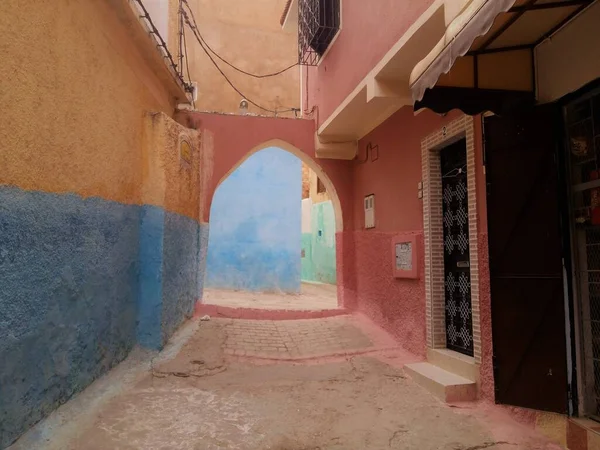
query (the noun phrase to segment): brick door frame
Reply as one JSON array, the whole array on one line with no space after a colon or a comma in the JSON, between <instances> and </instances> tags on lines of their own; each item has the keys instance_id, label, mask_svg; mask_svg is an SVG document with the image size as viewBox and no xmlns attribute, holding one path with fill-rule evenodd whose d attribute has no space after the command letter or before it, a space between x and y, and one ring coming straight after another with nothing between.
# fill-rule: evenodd
<instances>
[{"instance_id":1,"label":"brick door frame","mask_svg":"<svg viewBox=\"0 0 600 450\"><path fill-rule=\"evenodd\" d=\"M480 299L479 294L478 234L475 155L474 117L464 115L424 138L421 142L423 188L423 208L425 255L426 315L426 326L427 348L432 349L446 349L444 272L442 180L440 153L445 147L462 139L466 140L468 203L470 270L471 274L471 291L474 361L479 364L481 359Z\"/></svg>"}]
</instances>

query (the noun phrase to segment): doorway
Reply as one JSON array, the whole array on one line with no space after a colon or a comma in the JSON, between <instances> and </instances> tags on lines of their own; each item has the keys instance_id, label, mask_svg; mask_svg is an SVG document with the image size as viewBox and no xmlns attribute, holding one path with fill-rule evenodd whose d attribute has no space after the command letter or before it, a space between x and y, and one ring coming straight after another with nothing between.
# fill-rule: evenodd
<instances>
[{"instance_id":1,"label":"doorway","mask_svg":"<svg viewBox=\"0 0 600 450\"><path fill-rule=\"evenodd\" d=\"M557 106L547 105L519 115L486 117L484 122L489 254L495 393L496 402L541 410L566 413L568 404L567 353L565 327L565 291L563 281L563 254L559 202L560 194L557 163L560 138L556 135L560 125Z\"/></svg>"},{"instance_id":2,"label":"doorway","mask_svg":"<svg viewBox=\"0 0 600 450\"><path fill-rule=\"evenodd\" d=\"M473 356L473 334L471 292L469 229L468 202L466 139L462 139L442 149L440 153L442 181L443 211L444 274L446 342L447 348L469 356Z\"/></svg>"}]
</instances>

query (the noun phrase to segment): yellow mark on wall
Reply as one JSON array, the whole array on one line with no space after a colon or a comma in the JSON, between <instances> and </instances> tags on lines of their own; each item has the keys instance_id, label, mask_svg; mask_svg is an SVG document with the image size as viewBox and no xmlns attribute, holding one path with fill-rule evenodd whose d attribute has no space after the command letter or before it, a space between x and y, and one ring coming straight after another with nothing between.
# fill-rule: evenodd
<instances>
[{"instance_id":1,"label":"yellow mark on wall","mask_svg":"<svg viewBox=\"0 0 600 450\"><path fill-rule=\"evenodd\" d=\"M187 164L192 164L192 148L190 144L187 140L183 139L182 138L180 145L180 156L181 160Z\"/></svg>"}]
</instances>

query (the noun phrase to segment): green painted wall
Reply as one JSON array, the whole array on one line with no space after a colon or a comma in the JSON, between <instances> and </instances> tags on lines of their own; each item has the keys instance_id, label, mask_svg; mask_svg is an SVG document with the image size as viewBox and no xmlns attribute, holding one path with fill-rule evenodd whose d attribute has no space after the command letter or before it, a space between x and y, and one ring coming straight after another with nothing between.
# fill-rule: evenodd
<instances>
[{"instance_id":1,"label":"green painted wall","mask_svg":"<svg viewBox=\"0 0 600 450\"><path fill-rule=\"evenodd\" d=\"M303 252L301 277L303 281L313 281L334 284L336 283L336 261L335 238L335 219L333 206L330 200L312 205L311 212L311 233L302 233L302 246Z\"/></svg>"}]
</instances>

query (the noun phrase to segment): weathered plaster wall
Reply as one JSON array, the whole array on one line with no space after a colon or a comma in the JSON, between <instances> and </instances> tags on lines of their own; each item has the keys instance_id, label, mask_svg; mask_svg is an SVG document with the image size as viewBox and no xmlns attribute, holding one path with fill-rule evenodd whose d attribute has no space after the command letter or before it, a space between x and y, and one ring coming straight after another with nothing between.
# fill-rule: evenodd
<instances>
[{"instance_id":1,"label":"weathered plaster wall","mask_svg":"<svg viewBox=\"0 0 600 450\"><path fill-rule=\"evenodd\" d=\"M4 107L0 109L0 135L3 149L0 153L0 184L19 186L24 189L60 193L75 192L84 197L94 196L130 204L140 202L142 129L145 110L171 112L175 104L132 43L121 23L106 2L76 2L61 0L41 5L35 0L8 0L0 3L0 44L4 57L0 70L0 93Z\"/></svg>"},{"instance_id":2,"label":"weathered plaster wall","mask_svg":"<svg viewBox=\"0 0 600 450\"><path fill-rule=\"evenodd\" d=\"M416 354L424 355L426 350L425 295L424 271L423 216L422 202L418 197L418 184L421 180L421 139L443 126L458 116L457 111L443 118L427 110L415 116L411 108L403 108L359 142L359 160L353 162L353 205L355 221L352 230L345 231L343 239L338 241L344 259L343 268L344 305L363 312L398 338L404 347ZM394 279L391 252L392 238L399 233L417 234L418 238L418 250L420 279ZM375 229L364 229L364 196L375 193ZM365 158L362 154L369 142L379 146L379 158L373 162L359 163Z\"/></svg>"},{"instance_id":3,"label":"weathered plaster wall","mask_svg":"<svg viewBox=\"0 0 600 450\"><path fill-rule=\"evenodd\" d=\"M284 31L280 25L280 18L286 0L188 0L194 12L200 30L204 39L218 54L241 69L254 74L273 73L297 63L297 34L294 30ZM241 96L235 92L214 66L196 41L188 28L186 34L191 79L198 82L199 96L196 106L198 110L238 113ZM264 107L273 110L281 110L300 107L299 67L295 67L284 73L275 77L259 79L250 77L236 71L219 60L219 65L237 88L250 99ZM272 115L250 104L248 112ZM294 113L289 112L282 115L293 117Z\"/></svg>"},{"instance_id":4,"label":"weathered plaster wall","mask_svg":"<svg viewBox=\"0 0 600 450\"><path fill-rule=\"evenodd\" d=\"M180 112L175 118L184 126L201 131L203 144L202 157L202 189L201 216L208 223L211 202L217 185L247 157L250 152L266 148L272 143L291 152L312 168L323 180L332 198L336 215L336 231L353 228L352 187L351 171L354 164L350 161L315 159L314 142L315 125L312 120L271 118L263 117L224 115L214 115L203 113Z\"/></svg>"},{"instance_id":5,"label":"weathered plaster wall","mask_svg":"<svg viewBox=\"0 0 600 450\"><path fill-rule=\"evenodd\" d=\"M144 143L142 198L144 205L142 210L141 231L142 246L140 256L141 263L138 329L138 338L143 345L153 348L161 348L179 325L187 317L191 317L196 300L201 298L203 279L202 265L206 251L206 239L207 227L199 222L200 209L201 169L200 142L197 132L186 129L163 114L147 114L144 132ZM185 158L180 154L180 143L184 140L191 144L191 154Z\"/></svg>"},{"instance_id":6,"label":"weathered plaster wall","mask_svg":"<svg viewBox=\"0 0 600 450\"><path fill-rule=\"evenodd\" d=\"M1 187L0 192L0 278L2 282L0 293L0 419L0 448L7 446L21 433L124 358L135 343L135 335L139 234L139 208L97 198L83 199L79 196L26 191L13 187Z\"/></svg>"},{"instance_id":7,"label":"weathered plaster wall","mask_svg":"<svg viewBox=\"0 0 600 450\"><path fill-rule=\"evenodd\" d=\"M313 281L332 284L336 284L336 260L335 237L335 217L332 203L327 201L314 204L309 203L309 212L308 216L309 224L308 230L302 230L302 281ZM304 201L310 202L310 199Z\"/></svg>"},{"instance_id":8,"label":"weathered plaster wall","mask_svg":"<svg viewBox=\"0 0 600 450\"><path fill-rule=\"evenodd\" d=\"M409 1L383 0L358 1L353 0L342 0L341 32L317 68L303 69L304 97L305 109L310 110L314 104L319 106L318 116L319 126L325 121L387 52L402 36L421 14L432 4L434 0L413 0ZM308 70L308 80L305 79Z\"/></svg>"},{"instance_id":9,"label":"weathered plaster wall","mask_svg":"<svg viewBox=\"0 0 600 450\"><path fill-rule=\"evenodd\" d=\"M155 300L167 313L156 316L160 321L154 333L164 340L182 318L180 310L171 304L192 303L190 284L200 288L198 279L173 267L174 255L188 262L193 258L177 253L182 244L172 242L177 237L191 243L199 233L199 191L190 192L187 183L197 184L197 179L187 178L169 166L170 162L179 168L177 142L154 149L156 135L148 132L161 121L168 123L167 115L147 115L148 111L172 113L175 103L173 91L160 80L150 58L132 37L131 23L138 20L126 1L78 2L59 0L44 4L31 0L9 0L0 3L0 47L5 59L0 68L0 97L5 107L0 108L0 189L0 312L0 449L8 445L25 430L126 356L138 337L143 342L137 323L148 318ZM164 298L164 291L153 292L156 285L172 290L177 297ZM197 154L189 171L199 173ZM163 131L165 144L171 131ZM159 224L157 217L167 217Z\"/></svg>"},{"instance_id":10,"label":"weathered plaster wall","mask_svg":"<svg viewBox=\"0 0 600 450\"><path fill-rule=\"evenodd\" d=\"M231 173L219 186L215 193L211 208L211 228L209 239L206 281L208 287L257 291L279 291L297 293L300 289L301 215L301 161L291 153L277 148L268 148L252 155Z\"/></svg>"}]
</instances>

